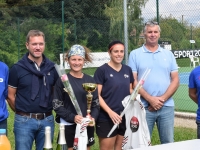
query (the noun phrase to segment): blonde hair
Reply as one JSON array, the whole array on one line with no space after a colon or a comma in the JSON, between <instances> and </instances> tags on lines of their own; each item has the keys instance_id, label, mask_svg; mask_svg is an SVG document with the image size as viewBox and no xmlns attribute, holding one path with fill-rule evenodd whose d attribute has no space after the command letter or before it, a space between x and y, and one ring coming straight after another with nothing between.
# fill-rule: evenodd
<instances>
[{"instance_id":1,"label":"blonde hair","mask_svg":"<svg viewBox=\"0 0 200 150\"><path fill-rule=\"evenodd\" d=\"M43 32L39 30L30 30L27 35L26 37L26 41L28 44L30 37L37 36L43 36L45 42L45 36Z\"/></svg>"}]
</instances>

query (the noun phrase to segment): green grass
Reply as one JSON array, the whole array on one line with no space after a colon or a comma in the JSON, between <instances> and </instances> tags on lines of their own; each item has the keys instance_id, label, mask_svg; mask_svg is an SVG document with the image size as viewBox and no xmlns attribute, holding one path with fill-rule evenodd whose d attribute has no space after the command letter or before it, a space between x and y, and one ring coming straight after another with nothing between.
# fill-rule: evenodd
<instances>
[{"instance_id":1,"label":"green grass","mask_svg":"<svg viewBox=\"0 0 200 150\"><path fill-rule=\"evenodd\" d=\"M196 133L196 129L187 128L175 127L175 132L174 139L176 141L174 142L187 140L194 139L197 137ZM12 150L14 150L15 144L13 131L14 115L13 110L12 112L10 108L8 108L10 113L10 115L8 119L8 137L10 141L12 148ZM158 133L156 127L155 127L153 132L152 139L152 145L155 145L160 144ZM58 124L55 124L54 140L53 145L53 149L56 149L56 141L58 133ZM97 136L95 136L96 143L91 147L91 150L99 150L99 145ZM32 149L35 150L35 149L34 145Z\"/></svg>"},{"instance_id":2,"label":"green grass","mask_svg":"<svg viewBox=\"0 0 200 150\"><path fill-rule=\"evenodd\" d=\"M175 127L174 130L174 141L176 142L188 140L195 139L197 138L197 134L196 131L197 133L196 129L189 128L179 127ZM151 140L152 144L152 145L156 145L160 144L160 142L158 132L156 127L154 127L152 138Z\"/></svg>"}]
</instances>

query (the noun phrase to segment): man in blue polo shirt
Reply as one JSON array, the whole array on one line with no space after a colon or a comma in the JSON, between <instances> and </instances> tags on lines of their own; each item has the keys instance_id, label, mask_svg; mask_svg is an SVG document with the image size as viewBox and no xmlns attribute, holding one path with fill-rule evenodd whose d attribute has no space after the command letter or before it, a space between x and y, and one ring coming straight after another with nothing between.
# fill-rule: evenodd
<instances>
[{"instance_id":1,"label":"man in blue polo shirt","mask_svg":"<svg viewBox=\"0 0 200 150\"><path fill-rule=\"evenodd\" d=\"M8 81L9 71L8 66L4 63L0 61L0 69L1 67L0 72L0 128L3 128L7 130L7 119L9 114L8 113L6 102L6 100L8 92Z\"/></svg>"},{"instance_id":2,"label":"man in blue polo shirt","mask_svg":"<svg viewBox=\"0 0 200 150\"><path fill-rule=\"evenodd\" d=\"M157 22L151 21L145 23L144 31L144 35L147 42L141 47L130 52L128 64L132 69L133 75L135 80L134 85L139 81L144 72L147 68L151 69L151 70L144 84L142 89L140 89L141 99L146 110L146 118L149 130L152 136L152 132L155 122L158 128L161 144L173 142L174 140L174 101L172 96L178 88L179 84L178 70L175 58L172 52L168 50L161 48L158 44L158 40L160 37L160 27Z\"/></svg>"},{"instance_id":3,"label":"man in blue polo shirt","mask_svg":"<svg viewBox=\"0 0 200 150\"><path fill-rule=\"evenodd\" d=\"M10 70L9 77L8 86L8 98L7 100L10 106L15 113L14 129L15 139L15 150L32 150L33 141L35 140L37 150L42 150L43 148L45 137L45 126L51 126L52 139L53 139L54 127L54 118L52 114L52 100L53 96L52 95L53 87L57 79L58 79L58 75L54 67L54 63L45 57L43 53L45 49L45 37L44 33L38 30L30 30L27 36L26 41L26 48L28 49L28 53L25 54L22 59L12 66Z\"/></svg>"}]
</instances>

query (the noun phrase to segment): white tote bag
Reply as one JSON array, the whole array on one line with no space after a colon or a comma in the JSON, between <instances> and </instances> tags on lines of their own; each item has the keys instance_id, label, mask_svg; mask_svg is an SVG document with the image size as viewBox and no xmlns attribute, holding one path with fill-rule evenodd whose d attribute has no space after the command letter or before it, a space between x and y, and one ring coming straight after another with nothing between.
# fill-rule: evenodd
<instances>
[{"instance_id":1,"label":"white tote bag","mask_svg":"<svg viewBox=\"0 0 200 150\"><path fill-rule=\"evenodd\" d=\"M87 134L87 127L90 121L90 119L88 118L83 118L81 124L77 124L76 129L76 131L74 140L74 144L73 149L76 150L87 150L88 137Z\"/></svg>"},{"instance_id":2,"label":"white tote bag","mask_svg":"<svg viewBox=\"0 0 200 150\"><path fill-rule=\"evenodd\" d=\"M136 99L137 100L131 100L131 101L126 112L125 111L126 125L126 130L123 141L122 145L122 149L125 150L130 150L130 149L146 147L151 145L150 135L147 124L146 119L146 112L140 99L140 95L138 95ZM130 95L126 96L122 102L123 106L125 106L130 97Z\"/></svg>"}]
</instances>

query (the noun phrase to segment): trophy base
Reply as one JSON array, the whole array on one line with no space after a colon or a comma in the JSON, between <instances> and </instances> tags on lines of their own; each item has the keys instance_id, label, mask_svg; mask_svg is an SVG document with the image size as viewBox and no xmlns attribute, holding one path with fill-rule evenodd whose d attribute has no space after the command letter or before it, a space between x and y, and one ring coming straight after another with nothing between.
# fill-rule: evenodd
<instances>
[{"instance_id":1,"label":"trophy base","mask_svg":"<svg viewBox=\"0 0 200 150\"><path fill-rule=\"evenodd\" d=\"M93 121L91 116L89 115L87 115L86 118L89 118L91 120L88 125L90 126L94 126L95 125L94 121Z\"/></svg>"}]
</instances>

